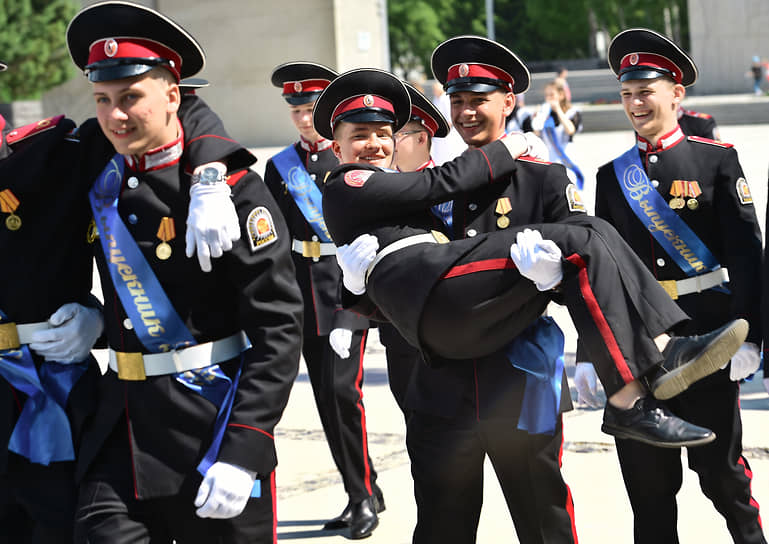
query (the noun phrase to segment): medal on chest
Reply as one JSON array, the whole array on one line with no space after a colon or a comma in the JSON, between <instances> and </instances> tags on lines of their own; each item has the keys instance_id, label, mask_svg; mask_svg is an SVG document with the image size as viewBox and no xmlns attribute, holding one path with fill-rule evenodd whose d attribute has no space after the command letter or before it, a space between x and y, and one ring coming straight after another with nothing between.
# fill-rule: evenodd
<instances>
[{"instance_id":1,"label":"medal on chest","mask_svg":"<svg viewBox=\"0 0 769 544\"><path fill-rule=\"evenodd\" d=\"M511 203L509 197L504 197L497 200L497 203L495 209L495 214L499 215L496 222L497 226L501 229L507 228L510 224L510 219L506 216L512 209Z\"/></svg>"},{"instance_id":2,"label":"medal on chest","mask_svg":"<svg viewBox=\"0 0 769 544\"><path fill-rule=\"evenodd\" d=\"M9 214L5 220L6 227L11 231L16 231L20 229L22 223L20 217L14 213L20 204L19 200L10 189L6 189L0 192L0 211Z\"/></svg>"},{"instance_id":3,"label":"medal on chest","mask_svg":"<svg viewBox=\"0 0 769 544\"><path fill-rule=\"evenodd\" d=\"M169 217L162 217L157 233L157 238L161 240L161 242L156 248L155 252L158 259L162 260L166 260L170 258L172 254L172 248L168 242L175 238L175 226L173 218Z\"/></svg>"}]
</instances>

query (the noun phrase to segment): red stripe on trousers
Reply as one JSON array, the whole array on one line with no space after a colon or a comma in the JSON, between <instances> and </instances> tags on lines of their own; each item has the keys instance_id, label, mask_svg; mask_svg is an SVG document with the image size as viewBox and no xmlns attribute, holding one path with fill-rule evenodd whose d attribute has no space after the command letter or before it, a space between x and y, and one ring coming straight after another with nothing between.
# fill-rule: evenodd
<instances>
[{"instance_id":1,"label":"red stripe on trousers","mask_svg":"<svg viewBox=\"0 0 769 544\"><path fill-rule=\"evenodd\" d=\"M759 504L752 495L752 472L747 466L743 457L741 455L737 463L743 466L744 472L750 483L749 484L750 499L749 504L754 507L757 511L757 520L760 527L763 527L761 521Z\"/></svg>"},{"instance_id":2,"label":"red stripe on trousers","mask_svg":"<svg viewBox=\"0 0 769 544\"><path fill-rule=\"evenodd\" d=\"M367 329L362 335L359 352L358 371L356 378L355 384L358 395L357 405L360 413L362 436L362 442L361 446L363 454L364 472L364 476L365 486L369 496L373 495L371 484L371 467L369 463L369 458L367 440L367 433L365 411L362 402L363 360L367 333Z\"/></svg>"}]
</instances>

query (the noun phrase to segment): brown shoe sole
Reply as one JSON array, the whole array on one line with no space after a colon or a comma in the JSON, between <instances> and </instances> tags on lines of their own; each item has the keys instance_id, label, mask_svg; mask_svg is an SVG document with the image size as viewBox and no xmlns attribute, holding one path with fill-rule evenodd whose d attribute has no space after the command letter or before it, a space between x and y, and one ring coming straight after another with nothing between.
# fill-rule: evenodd
<instances>
[{"instance_id":1,"label":"brown shoe sole","mask_svg":"<svg viewBox=\"0 0 769 544\"><path fill-rule=\"evenodd\" d=\"M657 379L652 392L657 399L664 400L671 398L686 390L695 382L717 371L729 361L746 339L749 327L747 321L743 319L736 319L732 325L715 338L707 348L698 357L687 364L672 371Z\"/></svg>"}]
</instances>

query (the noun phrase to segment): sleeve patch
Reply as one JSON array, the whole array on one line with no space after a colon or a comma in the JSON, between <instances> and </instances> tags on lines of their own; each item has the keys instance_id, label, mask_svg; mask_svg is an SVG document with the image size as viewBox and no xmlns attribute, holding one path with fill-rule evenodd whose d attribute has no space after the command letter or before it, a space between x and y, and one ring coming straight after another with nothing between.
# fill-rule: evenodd
<instances>
[{"instance_id":1,"label":"sleeve patch","mask_svg":"<svg viewBox=\"0 0 769 544\"><path fill-rule=\"evenodd\" d=\"M570 212L580 212L587 213L587 211L581 194L577 187L572 183L566 187L566 197L568 204Z\"/></svg>"},{"instance_id":2,"label":"sleeve patch","mask_svg":"<svg viewBox=\"0 0 769 544\"><path fill-rule=\"evenodd\" d=\"M349 186L357 188L363 186L367 180L374 172L370 170L351 170L345 173L344 178L345 183Z\"/></svg>"},{"instance_id":3,"label":"sleeve patch","mask_svg":"<svg viewBox=\"0 0 769 544\"><path fill-rule=\"evenodd\" d=\"M747 182L744 177L740 177L736 183L736 189L740 202L744 205L753 203L753 199Z\"/></svg>"},{"instance_id":4,"label":"sleeve patch","mask_svg":"<svg viewBox=\"0 0 769 544\"><path fill-rule=\"evenodd\" d=\"M253 252L260 250L277 241L278 237L274 222L271 214L267 208L261 206L253 209L249 214L246 222L250 245Z\"/></svg>"}]
</instances>

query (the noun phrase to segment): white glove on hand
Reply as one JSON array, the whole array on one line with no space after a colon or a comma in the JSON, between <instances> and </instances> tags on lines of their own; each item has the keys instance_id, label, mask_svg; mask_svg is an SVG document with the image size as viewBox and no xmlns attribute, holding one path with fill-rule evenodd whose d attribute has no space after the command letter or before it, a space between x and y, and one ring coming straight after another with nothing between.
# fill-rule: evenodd
<instances>
[{"instance_id":1,"label":"white glove on hand","mask_svg":"<svg viewBox=\"0 0 769 544\"><path fill-rule=\"evenodd\" d=\"M240 228L238 218L234 204L230 196L231 192L229 185L224 181L211 184L199 182L190 186L190 202L187 220L186 243L186 256L190 257L197 252L198 259L201 269L205 272L212 271L210 257L216 258L221 257L223 253L232 249L233 241L240 239ZM226 167L220 163L209 163L195 169L195 173L213 164L218 165L226 171Z\"/></svg>"},{"instance_id":2,"label":"white glove on hand","mask_svg":"<svg viewBox=\"0 0 769 544\"><path fill-rule=\"evenodd\" d=\"M352 331L347 329L338 328L331 330L329 337L329 343L333 350L340 358L345 359L349 358L352 338Z\"/></svg>"},{"instance_id":3,"label":"white glove on hand","mask_svg":"<svg viewBox=\"0 0 769 544\"><path fill-rule=\"evenodd\" d=\"M62 306L49 317L48 322L51 328L35 332L31 335L29 348L48 361L64 363L76 363L85 360L104 328L103 316L99 309L83 306L77 303L69 303Z\"/></svg>"},{"instance_id":4,"label":"white glove on hand","mask_svg":"<svg viewBox=\"0 0 769 544\"><path fill-rule=\"evenodd\" d=\"M523 134L527 141L529 147L526 155L530 156L543 161L550 161L549 152L547 146L542 139L532 132L528 132Z\"/></svg>"},{"instance_id":5,"label":"white glove on hand","mask_svg":"<svg viewBox=\"0 0 769 544\"><path fill-rule=\"evenodd\" d=\"M559 247L551 240L544 240L538 230L525 229L517 234L516 241L510 248L510 254L521 275L534 282L538 290L546 291L558 285L562 279L563 275L561 259L562 253Z\"/></svg>"},{"instance_id":6,"label":"white glove on hand","mask_svg":"<svg viewBox=\"0 0 769 544\"><path fill-rule=\"evenodd\" d=\"M206 518L228 519L239 515L245 507L250 496L255 480L255 475L237 466L222 462L215 462L207 471L198 491L194 504L197 508L196 512L199 517Z\"/></svg>"},{"instance_id":7,"label":"white glove on hand","mask_svg":"<svg viewBox=\"0 0 769 544\"><path fill-rule=\"evenodd\" d=\"M731 359L730 372L730 379L733 381L739 381L752 375L759 367L761 358L759 347L750 342L744 342Z\"/></svg>"},{"instance_id":8,"label":"white glove on hand","mask_svg":"<svg viewBox=\"0 0 769 544\"><path fill-rule=\"evenodd\" d=\"M591 362L578 362L575 369L574 381L578 394L578 402L583 403L592 408L601 408L604 404L600 398L599 391L603 390L597 379L597 375Z\"/></svg>"},{"instance_id":9,"label":"white glove on hand","mask_svg":"<svg viewBox=\"0 0 769 544\"><path fill-rule=\"evenodd\" d=\"M379 247L378 240L374 235L364 234L357 237L353 242L337 247L336 254L337 261L343 273L343 284L352 294L360 295L364 293L366 289L365 282L367 268L375 258Z\"/></svg>"},{"instance_id":10,"label":"white glove on hand","mask_svg":"<svg viewBox=\"0 0 769 544\"><path fill-rule=\"evenodd\" d=\"M506 147L513 159L517 159L519 157L528 153L530 145L528 140L524 133L518 132L512 132L500 140L504 143Z\"/></svg>"}]
</instances>

